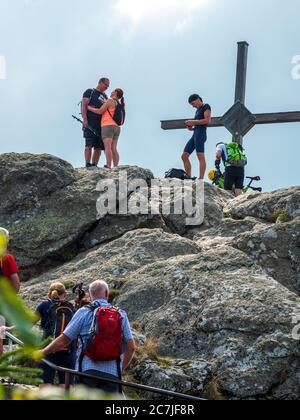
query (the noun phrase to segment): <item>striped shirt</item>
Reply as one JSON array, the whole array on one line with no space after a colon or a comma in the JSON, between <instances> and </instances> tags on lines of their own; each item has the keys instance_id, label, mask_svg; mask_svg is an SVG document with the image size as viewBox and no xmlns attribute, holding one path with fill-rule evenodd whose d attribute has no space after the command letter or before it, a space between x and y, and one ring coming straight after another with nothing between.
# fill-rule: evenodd
<instances>
[{"instance_id":1,"label":"striped shirt","mask_svg":"<svg viewBox=\"0 0 300 420\"><path fill-rule=\"evenodd\" d=\"M83 341L84 345L86 345L92 325L93 319L93 312L88 308L84 307L77 312L72 320L69 324L63 334L71 341L75 341L80 337L77 358L76 370L79 370L79 359L82 352L82 347L81 338ZM117 361L99 362L94 362L86 356L84 356L82 364L82 371L84 372L92 370L112 375L118 377ZM122 324L123 330L123 352L125 351L126 345L129 341L133 339L133 335L131 329L127 315L125 311L119 310L123 318ZM113 307L105 300L97 300L92 303L100 306L98 307Z\"/></svg>"}]
</instances>

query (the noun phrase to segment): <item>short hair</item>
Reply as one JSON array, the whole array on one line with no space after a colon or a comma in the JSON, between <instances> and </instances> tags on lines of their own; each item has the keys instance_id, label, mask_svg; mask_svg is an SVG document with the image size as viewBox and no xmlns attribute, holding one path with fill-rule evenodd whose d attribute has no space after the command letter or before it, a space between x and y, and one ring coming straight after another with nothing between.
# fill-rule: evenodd
<instances>
[{"instance_id":1,"label":"short hair","mask_svg":"<svg viewBox=\"0 0 300 420\"><path fill-rule=\"evenodd\" d=\"M89 293L92 299L98 298L100 296L104 294L109 294L109 288L108 284L104 281L94 281L89 287Z\"/></svg>"},{"instance_id":2,"label":"short hair","mask_svg":"<svg viewBox=\"0 0 300 420\"><path fill-rule=\"evenodd\" d=\"M102 77L101 79L100 77L99 84L102 83L109 82L109 79L106 77Z\"/></svg>"},{"instance_id":3,"label":"short hair","mask_svg":"<svg viewBox=\"0 0 300 420\"><path fill-rule=\"evenodd\" d=\"M200 95L196 94L194 94L190 96L189 99L189 104L190 104L195 101L197 100L201 100L199 101L203 102L202 97L201 99Z\"/></svg>"}]
</instances>

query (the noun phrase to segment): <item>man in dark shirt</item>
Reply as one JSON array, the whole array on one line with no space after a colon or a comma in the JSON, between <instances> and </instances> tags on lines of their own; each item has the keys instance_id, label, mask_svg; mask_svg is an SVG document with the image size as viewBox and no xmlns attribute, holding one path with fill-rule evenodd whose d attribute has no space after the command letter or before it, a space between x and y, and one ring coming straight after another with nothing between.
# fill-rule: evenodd
<instances>
[{"instance_id":1,"label":"man in dark shirt","mask_svg":"<svg viewBox=\"0 0 300 420\"><path fill-rule=\"evenodd\" d=\"M96 88L86 90L83 95L82 105L83 127L83 133L86 140L85 156L86 166L88 168L93 167L97 167L101 156L101 150L104 150L101 134L101 116L87 110L89 105L99 109L108 98L105 93L111 84L108 78L101 78ZM92 149L94 150L92 154Z\"/></svg>"},{"instance_id":2,"label":"man in dark shirt","mask_svg":"<svg viewBox=\"0 0 300 420\"><path fill-rule=\"evenodd\" d=\"M205 148L205 144L207 140L207 127L211 121L211 109L210 105L204 103L202 99L199 95L195 94L190 96L189 101L190 105L197 109L195 119L186 121L186 125L189 130L194 132L193 137L190 139L185 148L182 157L184 164L185 170L189 177L193 176L192 175L192 168L189 157L196 150L200 166L200 172L199 179L203 180L205 176L206 169Z\"/></svg>"}]
</instances>

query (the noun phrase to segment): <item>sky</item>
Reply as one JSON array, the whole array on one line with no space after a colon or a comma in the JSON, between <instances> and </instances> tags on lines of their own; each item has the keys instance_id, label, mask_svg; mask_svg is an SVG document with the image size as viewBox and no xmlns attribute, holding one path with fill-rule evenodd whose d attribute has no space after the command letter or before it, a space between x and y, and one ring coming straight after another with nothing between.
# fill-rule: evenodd
<instances>
[{"instance_id":1,"label":"sky","mask_svg":"<svg viewBox=\"0 0 300 420\"><path fill-rule=\"evenodd\" d=\"M188 130L164 131L160 129L160 119L193 118L194 112L187 100L190 94L199 93L212 108L214 116L221 116L234 104L237 41L246 41L250 44L248 70L246 105L254 113L292 111L300 111L300 57L299 28L300 0L289 0L283 4L281 0L167 0L62 0L0 0L0 153L15 152L50 153L68 161L76 167L83 166L84 141L82 137L80 125L71 118L72 113L78 113L77 105L86 89L95 87L100 76L109 76L112 87L124 88L127 107L127 122L123 129L119 146L122 164L137 165L151 169L156 176L163 176L165 171L173 167L181 167L181 153L190 136ZM262 179L261 187L266 191L300 184L298 158L295 154L300 135L300 123L268 126L256 126L246 137L244 143L249 161L246 174L253 176L260 175ZM222 141L230 141L230 135L225 128L210 128L206 150L209 170L214 167L215 143ZM198 175L197 162L193 157L194 175Z\"/></svg>"}]
</instances>

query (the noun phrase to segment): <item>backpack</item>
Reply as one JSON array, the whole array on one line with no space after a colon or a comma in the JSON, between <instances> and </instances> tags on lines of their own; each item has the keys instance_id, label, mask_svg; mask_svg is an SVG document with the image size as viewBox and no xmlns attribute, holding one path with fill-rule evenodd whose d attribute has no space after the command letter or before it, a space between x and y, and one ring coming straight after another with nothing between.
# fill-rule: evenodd
<instances>
[{"instance_id":1,"label":"backpack","mask_svg":"<svg viewBox=\"0 0 300 420\"><path fill-rule=\"evenodd\" d=\"M123 318L118 309L113 307L96 307L90 304L88 308L94 312L93 320L87 343L83 351L83 354L95 362L99 362L120 360L122 352L123 333L122 322Z\"/></svg>"},{"instance_id":2,"label":"backpack","mask_svg":"<svg viewBox=\"0 0 300 420\"><path fill-rule=\"evenodd\" d=\"M175 168L171 169L165 173L165 178L174 178L182 180L189 180L193 179L194 181L194 178L190 178L184 170L178 169L173 169Z\"/></svg>"},{"instance_id":3,"label":"backpack","mask_svg":"<svg viewBox=\"0 0 300 420\"><path fill-rule=\"evenodd\" d=\"M240 167L245 167L247 164L247 157L244 149L243 146L238 143L234 142L233 142L226 144L226 146L228 157L226 162L226 166L231 165L229 166Z\"/></svg>"},{"instance_id":4,"label":"backpack","mask_svg":"<svg viewBox=\"0 0 300 420\"><path fill-rule=\"evenodd\" d=\"M60 301L51 301L50 307L48 311L48 324L46 330L46 337L44 338L52 337L55 339L62 335L68 325L72 319L75 313L73 305L69 302L65 301L64 302Z\"/></svg>"},{"instance_id":5,"label":"backpack","mask_svg":"<svg viewBox=\"0 0 300 420\"><path fill-rule=\"evenodd\" d=\"M109 109L108 108L108 112L117 125L120 126L124 125L126 116L125 107L118 102L116 106L114 115L112 117L112 115Z\"/></svg>"}]
</instances>

